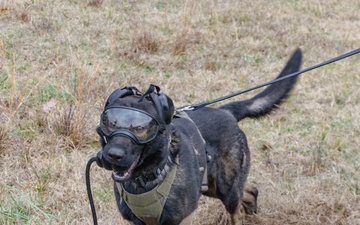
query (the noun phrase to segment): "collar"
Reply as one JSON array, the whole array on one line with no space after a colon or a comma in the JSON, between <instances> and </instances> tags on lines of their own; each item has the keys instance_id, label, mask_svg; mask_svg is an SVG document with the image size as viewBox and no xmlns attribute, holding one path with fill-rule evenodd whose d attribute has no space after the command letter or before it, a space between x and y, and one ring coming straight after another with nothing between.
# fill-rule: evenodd
<instances>
[{"instance_id":1,"label":"collar","mask_svg":"<svg viewBox=\"0 0 360 225\"><path fill-rule=\"evenodd\" d=\"M171 135L169 135L169 137L167 149L169 153L169 154L166 160L165 160L156 168L154 170L140 176L136 177L134 181L127 181L130 183L134 186L134 188L140 187L145 188L147 187L150 188L155 186L163 181L165 176L166 176L167 172L174 162L175 164L179 165L179 161L178 156L173 157L171 151L169 151L171 142ZM125 184L127 183L126 181Z\"/></svg>"}]
</instances>

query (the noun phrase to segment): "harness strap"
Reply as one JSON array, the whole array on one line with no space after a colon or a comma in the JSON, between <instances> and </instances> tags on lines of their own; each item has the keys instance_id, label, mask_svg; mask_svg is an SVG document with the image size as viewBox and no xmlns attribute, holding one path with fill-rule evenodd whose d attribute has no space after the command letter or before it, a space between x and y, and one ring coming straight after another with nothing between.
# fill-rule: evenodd
<instances>
[{"instance_id":1,"label":"harness strap","mask_svg":"<svg viewBox=\"0 0 360 225\"><path fill-rule=\"evenodd\" d=\"M147 225L154 225L158 224L167 198L169 194L173 181L174 181L178 165L173 162L164 180L157 186L150 191L140 194L133 194L126 191L121 183L117 182L116 181L116 185L120 194L122 198L134 214L142 221Z\"/></svg>"},{"instance_id":2,"label":"harness strap","mask_svg":"<svg viewBox=\"0 0 360 225\"><path fill-rule=\"evenodd\" d=\"M203 177L201 187L201 192L203 193L207 191L208 191L208 176L207 163L211 158L212 157L208 156L206 150L204 152L202 151L201 153L196 150L194 146L194 148L195 154L198 156L202 154L205 154L205 158L206 158L205 164L199 168L200 172L203 172ZM197 127L195 123L189 116L185 111L176 111L175 116L176 117L184 118L187 119L193 123L197 129L196 129L204 144L205 146L206 142L201 133Z\"/></svg>"}]
</instances>

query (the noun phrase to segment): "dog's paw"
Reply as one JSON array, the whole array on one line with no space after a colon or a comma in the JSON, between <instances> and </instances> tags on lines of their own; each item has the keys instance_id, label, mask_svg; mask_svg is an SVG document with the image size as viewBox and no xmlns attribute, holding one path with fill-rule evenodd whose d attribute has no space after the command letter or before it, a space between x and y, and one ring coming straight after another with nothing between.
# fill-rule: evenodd
<instances>
[{"instance_id":1,"label":"dog's paw","mask_svg":"<svg viewBox=\"0 0 360 225\"><path fill-rule=\"evenodd\" d=\"M244 208L246 214L252 214L257 213L257 205L258 189L254 187L250 188L246 188L244 191L243 199L242 200L242 204Z\"/></svg>"}]
</instances>

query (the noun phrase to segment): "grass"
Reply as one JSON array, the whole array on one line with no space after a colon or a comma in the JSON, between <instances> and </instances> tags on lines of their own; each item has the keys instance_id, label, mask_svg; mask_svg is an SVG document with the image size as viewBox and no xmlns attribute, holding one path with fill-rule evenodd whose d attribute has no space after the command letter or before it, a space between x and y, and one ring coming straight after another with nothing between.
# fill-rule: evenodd
<instances>
[{"instance_id":1,"label":"grass","mask_svg":"<svg viewBox=\"0 0 360 225\"><path fill-rule=\"evenodd\" d=\"M133 85L145 90L150 83L158 84L174 101L178 107L215 98L263 83L275 77L296 47L302 47L304 54L303 69L359 47L359 2L354 0L344 1L287 0L263 1L154 1L74 0L60 1L0 0L0 170L0 224L92 224L91 215L85 190L84 173L87 160L96 154L100 148L95 130L105 100L114 88ZM249 182L260 189L258 215L244 218L244 224L360 224L360 218L360 140L360 90L360 57L353 57L303 75L291 96L283 106L269 116L258 120L245 119L238 124L246 132L252 155L252 165ZM94 197L100 224L124 224L114 204L110 174L102 169L93 167L91 175ZM194 225L226 224L229 218L219 201L202 197ZM256 91L233 99L245 99L254 95Z\"/></svg>"}]
</instances>

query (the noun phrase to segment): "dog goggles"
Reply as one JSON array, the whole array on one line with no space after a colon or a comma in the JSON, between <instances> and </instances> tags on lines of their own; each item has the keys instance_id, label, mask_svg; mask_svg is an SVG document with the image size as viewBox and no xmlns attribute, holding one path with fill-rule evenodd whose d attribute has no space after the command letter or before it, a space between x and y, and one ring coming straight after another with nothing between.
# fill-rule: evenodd
<instances>
[{"instance_id":1,"label":"dog goggles","mask_svg":"<svg viewBox=\"0 0 360 225\"><path fill-rule=\"evenodd\" d=\"M102 131L106 136L111 138L116 135L121 135L126 136L130 138L134 141L139 144L143 144L149 142L155 138L159 130L160 124L156 119L146 112L134 108L124 107L116 107L112 108L109 108L104 111L101 116L100 123L100 127Z\"/></svg>"}]
</instances>

